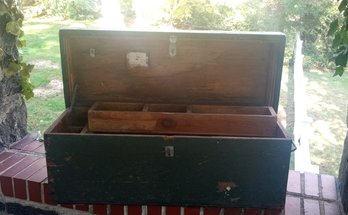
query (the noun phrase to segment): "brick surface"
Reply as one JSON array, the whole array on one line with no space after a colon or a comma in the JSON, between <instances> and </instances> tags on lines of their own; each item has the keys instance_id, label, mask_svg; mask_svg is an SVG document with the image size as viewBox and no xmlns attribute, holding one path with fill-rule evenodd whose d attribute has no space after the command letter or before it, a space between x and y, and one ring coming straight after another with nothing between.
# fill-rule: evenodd
<instances>
[{"instance_id":1,"label":"brick surface","mask_svg":"<svg viewBox=\"0 0 348 215\"><path fill-rule=\"evenodd\" d=\"M41 193L41 184L37 182L30 181L26 182L28 183L28 192L29 200L32 201L41 203L42 202Z\"/></svg>"},{"instance_id":2,"label":"brick surface","mask_svg":"<svg viewBox=\"0 0 348 215\"><path fill-rule=\"evenodd\" d=\"M33 149L34 152L44 154L45 152L45 147L43 143L42 145L37 148L34 150Z\"/></svg>"},{"instance_id":3,"label":"brick surface","mask_svg":"<svg viewBox=\"0 0 348 215\"><path fill-rule=\"evenodd\" d=\"M61 204L61 207L72 209L73 209L73 204Z\"/></svg>"},{"instance_id":4,"label":"brick surface","mask_svg":"<svg viewBox=\"0 0 348 215\"><path fill-rule=\"evenodd\" d=\"M304 178L305 176L305 194L307 195L319 197L319 191L318 180L318 176L317 174L309 173L305 173Z\"/></svg>"},{"instance_id":5,"label":"brick surface","mask_svg":"<svg viewBox=\"0 0 348 215\"><path fill-rule=\"evenodd\" d=\"M34 141L24 147L22 150L23 151L33 152L38 148L44 144L43 142L39 141Z\"/></svg>"},{"instance_id":6,"label":"brick surface","mask_svg":"<svg viewBox=\"0 0 348 215\"><path fill-rule=\"evenodd\" d=\"M32 175L28 178L28 181L36 182L40 183L44 181L47 177L47 169L45 165L44 167L43 167L37 171Z\"/></svg>"},{"instance_id":7,"label":"brick surface","mask_svg":"<svg viewBox=\"0 0 348 215\"><path fill-rule=\"evenodd\" d=\"M161 215L162 207L160 206L147 206L147 215Z\"/></svg>"},{"instance_id":8,"label":"brick surface","mask_svg":"<svg viewBox=\"0 0 348 215\"><path fill-rule=\"evenodd\" d=\"M8 169L26 157L24 155L14 154L14 155L6 159L0 163L0 172L1 174Z\"/></svg>"},{"instance_id":9,"label":"brick surface","mask_svg":"<svg viewBox=\"0 0 348 215\"><path fill-rule=\"evenodd\" d=\"M283 211L282 209L264 209L264 214L262 215L281 215Z\"/></svg>"},{"instance_id":10,"label":"brick surface","mask_svg":"<svg viewBox=\"0 0 348 215\"><path fill-rule=\"evenodd\" d=\"M325 175L321 175L321 179L322 193L323 197L329 199L335 200L337 199L336 184L335 177L333 176Z\"/></svg>"},{"instance_id":11,"label":"brick surface","mask_svg":"<svg viewBox=\"0 0 348 215\"><path fill-rule=\"evenodd\" d=\"M253 208L247 208L245 209L244 210L244 215L260 215L261 213L261 209Z\"/></svg>"},{"instance_id":12,"label":"brick surface","mask_svg":"<svg viewBox=\"0 0 348 215\"><path fill-rule=\"evenodd\" d=\"M285 215L300 215L301 213L301 205L300 198L291 196L287 196L286 198L285 211Z\"/></svg>"},{"instance_id":13,"label":"brick surface","mask_svg":"<svg viewBox=\"0 0 348 215\"><path fill-rule=\"evenodd\" d=\"M129 206L128 207L128 215L142 215L142 210L141 206L135 205L131 205Z\"/></svg>"},{"instance_id":14,"label":"brick surface","mask_svg":"<svg viewBox=\"0 0 348 215\"><path fill-rule=\"evenodd\" d=\"M204 215L220 215L220 210L222 209L218 208L204 208Z\"/></svg>"},{"instance_id":15,"label":"brick surface","mask_svg":"<svg viewBox=\"0 0 348 215\"><path fill-rule=\"evenodd\" d=\"M224 211L224 215L240 215L241 213L241 209L237 208L225 208Z\"/></svg>"},{"instance_id":16,"label":"brick surface","mask_svg":"<svg viewBox=\"0 0 348 215\"><path fill-rule=\"evenodd\" d=\"M11 145L10 148L13 149L21 150L22 149L29 144L36 140L38 135L36 134L30 134L26 136L21 140Z\"/></svg>"},{"instance_id":17,"label":"brick surface","mask_svg":"<svg viewBox=\"0 0 348 215\"><path fill-rule=\"evenodd\" d=\"M14 197L13 186L12 179L11 177L1 176L0 175L1 190L3 195L7 196L8 197Z\"/></svg>"},{"instance_id":18,"label":"brick surface","mask_svg":"<svg viewBox=\"0 0 348 215\"><path fill-rule=\"evenodd\" d=\"M5 160L14 155L14 153L10 152L1 152L0 155L0 162L4 161Z\"/></svg>"},{"instance_id":19,"label":"brick surface","mask_svg":"<svg viewBox=\"0 0 348 215\"><path fill-rule=\"evenodd\" d=\"M44 203L52 205L56 205L56 203L53 196L53 193L50 188L48 184L49 183L42 183L43 185L44 199Z\"/></svg>"},{"instance_id":20,"label":"brick surface","mask_svg":"<svg viewBox=\"0 0 348 215\"><path fill-rule=\"evenodd\" d=\"M22 160L17 163L10 168L5 171L1 174L2 176L11 177L12 177L20 172L26 168L40 158L33 156L25 156Z\"/></svg>"},{"instance_id":21,"label":"brick surface","mask_svg":"<svg viewBox=\"0 0 348 215\"><path fill-rule=\"evenodd\" d=\"M335 202L330 203L326 202L324 202L324 207L325 215L338 215L340 214L340 210L338 204Z\"/></svg>"},{"instance_id":22,"label":"brick surface","mask_svg":"<svg viewBox=\"0 0 348 215\"><path fill-rule=\"evenodd\" d=\"M301 176L300 172L291 170L290 169L288 177L287 190L289 192L297 193L301 193Z\"/></svg>"},{"instance_id":23,"label":"brick surface","mask_svg":"<svg viewBox=\"0 0 348 215\"><path fill-rule=\"evenodd\" d=\"M124 206L122 205L111 205L110 208L110 215L124 215Z\"/></svg>"},{"instance_id":24,"label":"brick surface","mask_svg":"<svg viewBox=\"0 0 348 215\"><path fill-rule=\"evenodd\" d=\"M107 215L107 207L106 205L98 204L97 205L93 205L93 213L99 215Z\"/></svg>"},{"instance_id":25,"label":"brick surface","mask_svg":"<svg viewBox=\"0 0 348 215\"><path fill-rule=\"evenodd\" d=\"M14 194L15 198L17 198L25 200L27 199L26 182L26 181L21 179L13 178L14 190Z\"/></svg>"},{"instance_id":26,"label":"brick surface","mask_svg":"<svg viewBox=\"0 0 348 215\"><path fill-rule=\"evenodd\" d=\"M37 171L44 167L46 164L46 159L44 158L40 158L31 165L26 168L22 171L15 175L14 178L22 179L26 180L27 179L31 176Z\"/></svg>"},{"instance_id":27,"label":"brick surface","mask_svg":"<svg viewBox=\"0 0 348 215\"><path fill-rule=\"evenodd\" d=\"M304 214L307 215L320 215L319 201L310 199L304 199Z\"/></svg>"},{"instance_id":28,"label":"brick surface","mask_svg":"<svg viewBox=\"0 0 348 215\"><path fill-rule=\"evenodd\" d=\"M180 212L181 208L179 207L166 207L166 215L180 215Z\"/></svg>"},{"instance_id":29,"label":"brick surface","mask_svg":"<svg viewBox=\"0 0 348 215\"><path fill-rule=\"evenodd\" d=\"M185 207L184 212L185 215L199 215L200 213L200 208L196 207Z\"/></svg>"},{"instance_id":30,"label":"brick surface","mask_svg":"<svg viewBox=\"0 0 348 215\"><path fill-rule=\"evenodd\" d=\"M89 205L85 204L76 204L75 207L76 210L85 211L89 211ZM123 210L122 213L123 215Z\"/></svg>"}]
</instances>

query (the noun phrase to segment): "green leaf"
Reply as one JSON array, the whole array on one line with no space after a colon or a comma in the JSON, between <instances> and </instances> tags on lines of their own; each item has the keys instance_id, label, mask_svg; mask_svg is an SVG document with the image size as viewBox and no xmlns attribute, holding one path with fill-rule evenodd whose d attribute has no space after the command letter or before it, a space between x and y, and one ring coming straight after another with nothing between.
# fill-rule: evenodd
<instances>
[{"instance_id":1,"label":"green leaf","mask_svg":"<svg viewBox=\"0 0 348 215\"><path fill-rule=\"evenodd\" d=\"M20 27L16 21L11 21L7 23L6 26L6 32L12 34L16 36L19 36L20 35L22 31L21 31Z\"/></svg>"},{"instance_id":2,"label":"green leaf","mask_svg":"<svg viewBox=\"0 0 348 215\"><path fill-rule=\"evenodd\" d=\"M4 58L5 53L3 49L1 47L0 49L0 60L2 60L3 56Z\"/></svg>"},{"instance_id":3,"label":"green leaf","mask_svg":"<svg viewBox=\"0 0 348 215\"><path fill-rule=\"evenodd\" d=\"M348 43L348 31L346 30L342 32L340 32L341 36L341 44L339 45L347 45Z\"/></svg>"},{"instance_id":4,"label":"green leaf","mask_svg":"<svg viewBox=\"0 0 348 215\"><path fill-rule=\"evenodd\" d=\"M34 95L33 91L34 87L31 83L26 80L27 81L21 81L21 89L22 87L21 92L23 96L24 94L24 97L28 100L34 96Z\"/></svg>"},{"instance_id":5,"label":"green leaf","mask_svg":"<svg viewBox=\"0 0 348 215\"><path fill-rule=\"evenodd\" d=\"M335 64L338 66L346 67L347 65L348 53L346 52L340 52L335 58Z\"/></svg>"},{"instance_id":6,"label":"green leaf","mask_svg":"<svg viewBox=\"0 0 348 215\"><path fill-rule=\"evenodd\" d=\"M9 11L8 10L8 9L4 1L1 5L0 3L0 16L1 16Z\"/></svg>"},{"instance_id":7,"label":"green leaf","mask_svg":"<svg viewBox=\"0 0 348 215\"><path fill-rule=\"evenodd\" d=\"M328 36L335 35L333 34L337 31L338 27L338 23L339 25L338 20L339 19L336 19L332 22L331 23L327 34Z\"/></svg>"},{"instance_id":8,"label":"green leaf","mask_svg":"<svg viewBox=\"0 0 348 215\"><path fill-rule=\"evenodd\" d=\"M337 66L335 70L335 72L333 76L338 76L336 75L342 76L344 72L344 67L340 66Z\"/></svg>"},{"instance_id":9,"label":"green leaf","mask_svg":"<svg viewBox=\"0 0 348 215\"><path fill-rule=\"evenodd\" d=\"M347 6L348 0L342 0L341 3L340 3L338 8L341 13L344 9L345 11L345 9Z\"/></svg>"},{"instance_id":10,"label":"green leaf","mask_svg":"<svg viewBox=\"0 0 348 215\"><path fill-rule=\"evenodd\" d=\"M17 46L21 48L26 46L27 45L27 41L25 40L17 40Z\"/></svg>"},{"instance_id":11,"label":"green leaf","mask_svg":"<svg viewBox=\"0 0 348 215\"><path fill-rule=\"evenodd\" d=\"M18 72L21 68L22 67L18 64L14 62L10 62L9 66L8 67L9 72Z\"/></svg>"},{"instance_id":12,"label":"green leaf","mask_svg":"<svg viewBox=\"0 0 348 215\"><path fill-rule=\"evenodd\" d=\"M348 13L348 8L346 8L343 13L343 16L346 17L347 17Z\"/></svg>"},{"instance_id":13,"label":"green leaf","mask_svg":"<svg viewBox=\"0 0 348 215\"><path fill-rule=\"evenodd\" d=\"M341 46L341 34L340 33L336 33L332 43L332 48L334 49L338 47L340 44Z\"/></svg>"}]
</instances>

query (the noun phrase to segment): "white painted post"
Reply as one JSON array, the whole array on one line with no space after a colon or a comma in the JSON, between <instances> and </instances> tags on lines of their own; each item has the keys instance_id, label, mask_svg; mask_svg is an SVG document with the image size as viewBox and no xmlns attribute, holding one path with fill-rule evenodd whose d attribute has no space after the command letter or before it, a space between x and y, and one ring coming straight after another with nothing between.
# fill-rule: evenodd
<instances>
[{"instance_id":1,"label":"white painted post","mask_svg":"<svg viewBox=\"0 0 348 215\"><path fill-rule=\"evenodd\" d=\"M296 36L296 48L295 52L294 73L294 101L295 111L294 134L294 141L297 148L294 154L295 156L295 170L302 172L308 172L319 173L319 168L315 165L311 165L309 147L308 140L310 132L310 125L311 119L307 116L306 95L306 83L303 72L303 63L302 46L303 42L300 38L299 33Z\"/></svg>"}]
</instances>

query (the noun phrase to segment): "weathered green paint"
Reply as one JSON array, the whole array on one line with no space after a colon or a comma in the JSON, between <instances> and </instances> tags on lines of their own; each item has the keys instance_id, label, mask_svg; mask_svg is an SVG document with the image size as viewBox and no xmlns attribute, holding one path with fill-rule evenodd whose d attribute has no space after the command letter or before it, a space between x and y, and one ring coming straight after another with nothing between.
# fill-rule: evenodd
<instances>
[{"instance_id":1,"label":"weathered green paint","mask_svg":"<svg viewBox=\"0 0 348 215\"><path fill-rule=\"evenodd\" d=\"M99 203L184 205L234 207L280 208L284 206L291 145L291 140L287 139L251 138L192 137L176 136L169 138L161 136L111 135L46 134L45 139L50 184L54 189L58 201L62 203ZM218 183L231 183L231 191L218 192ZM174 157L166 157L164 146L174 146Z\"/></svg>"}]
</instances>

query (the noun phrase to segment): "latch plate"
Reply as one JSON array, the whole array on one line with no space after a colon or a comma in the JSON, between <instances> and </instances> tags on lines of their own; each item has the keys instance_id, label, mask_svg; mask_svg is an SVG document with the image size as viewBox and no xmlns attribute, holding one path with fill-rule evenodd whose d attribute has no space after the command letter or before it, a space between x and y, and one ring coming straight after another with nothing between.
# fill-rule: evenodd
<instances>
[{"instance_id":1,"label":"latch plate","mask_svg":"<svg viewBox=\"0 0 348 215\"><path fill-rule=\"evenodd\" d=\"M164 153L165 151L165 157L174 157L174 146L165 146Z\"/></svg>"}]
</instances>

